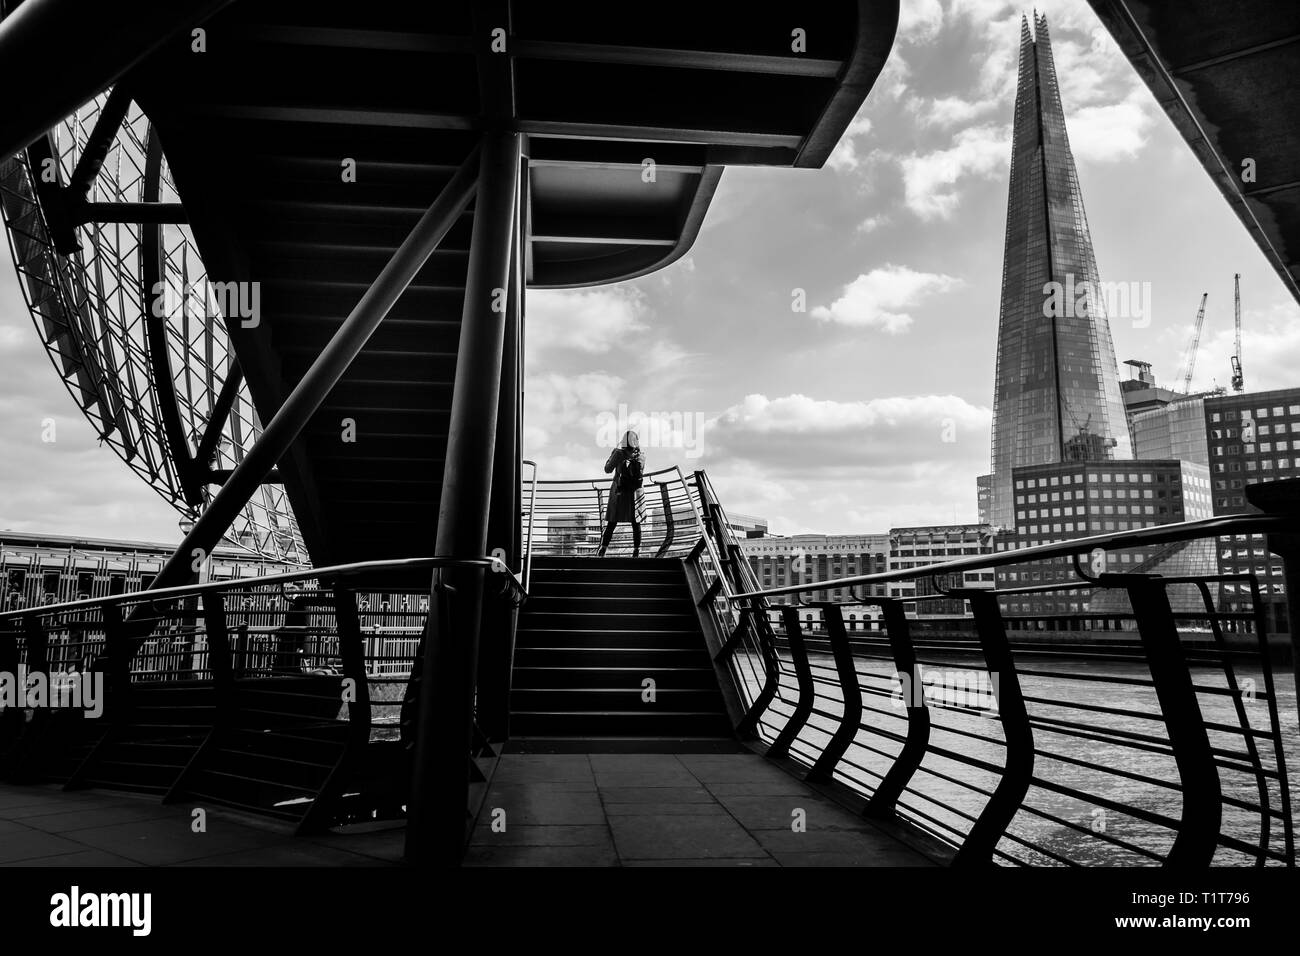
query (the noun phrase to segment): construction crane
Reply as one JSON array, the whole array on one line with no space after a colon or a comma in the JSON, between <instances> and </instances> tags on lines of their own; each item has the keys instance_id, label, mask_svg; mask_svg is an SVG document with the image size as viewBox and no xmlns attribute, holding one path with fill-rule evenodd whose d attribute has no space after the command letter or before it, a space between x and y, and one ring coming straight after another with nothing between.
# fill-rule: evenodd
<instances>
[{"instance_id":1,"label":"construction crane","mask_svg":"<svg viewBox=\"0 0 1300 956\"><path fill-rule=\"evenodd\" d=\"M1231 384L1234 391L1238 393L1244 391L1244 379L1241 361L1242 345L1241 334L1240 274L1234 274L1235 350L1231 358L1231 367L1232 371Z\"/></svg>"},{"instance_id":2,"label":"construction crane","mask_svg":"<svg viewBox=\"0 0 1300 956\"><path fill-rule=\"evenodd\" d=\"M1193 334L1184 361L1183 393L1190 393L1190 387L1193 376L1203 324L1208 293L1203 293L1196 319Z\"/></svg>"}]
</instances>

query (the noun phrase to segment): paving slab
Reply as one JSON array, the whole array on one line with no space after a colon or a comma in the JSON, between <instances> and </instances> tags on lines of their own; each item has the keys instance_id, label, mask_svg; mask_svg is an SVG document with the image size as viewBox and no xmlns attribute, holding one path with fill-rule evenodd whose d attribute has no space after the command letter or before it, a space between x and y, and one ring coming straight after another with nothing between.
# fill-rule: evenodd
<instances>
[{"instance_id":1,"label":"paving slab","mask_svg":"<svg viewBox=\"0 0 1300 956\"><path fill-rule=\"evenodd\" d=\"M754 753L568 753L507 753L496 768L464 861L468 866L789 866L832 867L934 865L921 854ZM92 790L64 791L56 786L0 785L0 866L400 866L406 833L402 821L375 821L299 838L287 822L208 806L207 833L193 833L191 807L184 803L163 806L157 797ZM506 831L495 834L491 829L493 809L505 810ZM796 809L803 810L803 833L792 830Z\"/></svg>"},{"instance_id":2,"label":"paving slab","mask_svg":"<svg viewBox=\"0 0 1300 956\"><path fill-rule=\"evenodd\" d=\"M576 867L611 867L620 864L613 846L517 846L505 847L471 846L464 860L464 866L553 867L561 866Z\"/></svg>"},{"instance_id":3,"label":"paving slab","mask_svg":"<svg viewBox=\"0 0 1300 956\"><path fill-rule=\"evenodd\" d=\"M493 832L489 821L481 819L471 838L471 846L538 846L542 845L563 846L609 846L611 838L607 825L567 825L549 826L523 825L507 826L503 832Z\"/></svg>"},{"instance_id":4,"label":"paving slab","mask_svg":"<svg viewBox=\"0 0 1300 956\"><path fill-rule=\"evenodd\" d=\"M620 859L709 859L735 857L769 857L762 846L734 819L713 814L656 816L650 815L632 815L610 818L610 827Z\"/></svg>"},{"instance_id":5,"label":"paving slab","mask_svg":"<svg viewBox=\"0 0 1300 956\"><path fill-rule=\"evenodd\" d=\"M560 791L545 789L512 788L508 790L493 788L485 797L480 814L480 818L490 818L493 812L499 809L505 811L506 827L519 824L547 826L568 825L599 825L605 823L605 815L598 794L594 791Z\"/></svg>"}]
</instances>

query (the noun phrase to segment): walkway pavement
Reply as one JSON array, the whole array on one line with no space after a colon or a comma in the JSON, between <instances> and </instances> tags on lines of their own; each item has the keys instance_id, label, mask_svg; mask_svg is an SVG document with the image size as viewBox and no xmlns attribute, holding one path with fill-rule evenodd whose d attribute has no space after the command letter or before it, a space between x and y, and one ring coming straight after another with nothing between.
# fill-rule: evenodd
<instances>
[{"instance_id":1,"label":"walkway pavement","mask_svg":"<svg viewBox=\"0 0 1300 956\"><path fill-rule=\"evenodd\" d=\"M693 754L506 754L497 767L465 863L476 866L929 866L935 864L915 850L826 798L759 756L748 752Z\"/></svg>"},{"instance_id":2,"label":"walkway pavement","mask_svg":"<svg viewBox=\"0 0 1300 956\"><path fill-rule=\"evenodd\" d=\"M498 765L465 861L470 866L934 866L916 850L825 798L757 755L748 752L676 754L506 754ZM401 823L373 824L311 837L296 837L285 823L218 807L206 807L205 829L195 833L194 803L162 805L156 796L94 790L64 792L59 786L0 786L0 866L383 866L400 864L404 832Z\"/></svg>"},{"instance_id":3,"label":"walkway pavement","mask_svg":"<svg viewBox=\"0 0 1300 956\"><path fill-rule=\"evenodd\" d=\"M161 805L157 796L96 790L64 791L58 786L0 786L0 866L57 866L80 867L146 866L387 866L399 862L405 828L399 823L352 828L348 835L327 834L316 837L295 837L289 824L218 807L205 808L204 830L195 833L194 804Z\"/></svg>"}]
</instances>

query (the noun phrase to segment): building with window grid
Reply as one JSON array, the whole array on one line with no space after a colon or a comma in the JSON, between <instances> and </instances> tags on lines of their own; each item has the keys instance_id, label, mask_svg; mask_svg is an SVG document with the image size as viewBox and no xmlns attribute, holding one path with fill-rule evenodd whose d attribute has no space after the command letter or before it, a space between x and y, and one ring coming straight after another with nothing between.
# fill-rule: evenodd
<instances>
[{"instance_id":1,"label":"building with window grid","mask_svg":"<svg viewBox=\"0 0 1300 956\"><path fill-rule=\"evenodd\" d=\"M1244 489L1247 484L1300 476L1300 387L1263 392L1218 396L1204 402L1204 419L1209 455L1214 515L1258 513L1246 500ZM1218 562L1221 573L1253 573L1258 576L1266 624L1271 633L1289 633L1281 559L1267 551L1262 535L1238 535L1218 539ZM1220 597L1224 611L1248 611L1253 608L1247 584L1223 583Z\"/></svg>"},{"instance_id":2,"label":"building with window grid","mask_svg":"<svg viewBox=\"0 0 1300 956\"><path fill-rule=\"evenodd\" d=\"M147 590L175 546L170 544L113 540L5 530L0 533L0 580L3 584L2 606L8 610ZM248 578L300 570L297 566L228 545L221 545L201 565L200 580L221 580Z\"/></svg>"},{"instance_id":3,"label":"building with window grid","mask_svg":"<svg viewBox=\"0 0 1300 956\"><path fill-rule=\"evenodd\" d=\"M991 522L1002 529L1015 527L1014 468L1083 460L1130 459L1133 453L1103 295L1082 295L1080 290L1102 290L1062 111L1046 18L1035 14L1034 32L1022 21L998 336L993 414ZM1052 282L1066 289L1064 313L1048 306L1048 288Z\"/></svg>"},{"instance_id":4,"label":"building with window grid","mask_svg":"<svg viewBox=\"0 0 1300 956\"><path fill-rule=\"evenodd\" d=\"M805 534L789 536L770 536L744 539L739 543L763 588L778 587L842 576L881 573L889 569L890 535L884 534L828 535ZM842 615L849 630L870 629L880 616L879 607L851 604L857 596L887 596L884 584L854 590L847 588L823 589L801 595L804 602L829 601L846 604ZM821 615L809 609L800 613L800 618L816 625Z\"/></svg>"},{"instance_id":5,"label":"building with window grid","mask_svg":"<svg viewBox=\"0 0 1300 956\"><path fill-rule=\"evenodd\" d=\"M1017 468L1013 473L1015 534L997 543L1000 551L1210 517L1213 513L1209 473L1205 465L1179 460L1073 462ZM1128 612L1126 600L1116 604L1108 597L1105 609L1092 608L1093 593L1089 588L1070 591L1009 595L1000 602L1005 616L1045 617L1097 613L1123 614ZM1002 589L1078 581L1072 561L1068 557L999 568L996 585ZM1179 573L1196 573L1184 567L1184 547L1160 546L1109 551L1106 570L1117 572L1157 571L1178 556ZM1199 573L1215 573L1213 566L1206 566Z\"/></svg>"},{"instance_id":6,"label":"building with window grid","mask_svg":"<svg viewBox=\"0 0 1300 956\"><path fill-rule=\"evenodd\" d=\"M1209 468L1209 458L1204 406L1207 395L1181 396L1166 404L1143 411L1133 412L1130 419L1136 457L1140 459L1179 459L1194 462Z\"/></svg>"},{"instance_id":7,"label":"building with window grid","mask_svg":"<svg viewBox=\"0 0 1300 956\"><path fill-rule=\"evenodd\" d=\"M889 533L889 570L913 569L965 557L994 553L996 535L992 526L985 524L962 524L892 528ZM888 587L890 596L903 599L934 594L955 588L993 588L995 583L995 571L987 570L944 575L937 583L930 575L903 581L891 582ZM905 604L904 609L908 616L919 620L970 617L969 602L958 598L934 598Z\"/></svg>"}]
</instances>

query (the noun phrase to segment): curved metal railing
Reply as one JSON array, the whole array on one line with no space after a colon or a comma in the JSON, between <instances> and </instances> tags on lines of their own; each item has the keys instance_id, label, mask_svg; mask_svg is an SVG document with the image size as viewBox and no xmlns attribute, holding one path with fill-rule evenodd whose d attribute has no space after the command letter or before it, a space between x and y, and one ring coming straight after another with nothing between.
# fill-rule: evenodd
<instances>
[{"instance_id":1,"label":"curved metal railing","mask_svg":"<svg viewBox=\"0 0 1300 956\"><path fill-rule=\"evenodd\" d=\"M0 672L69 676L104 671L124 701L133 685L173 681L229 681L308 674L333 674L351 678L362 692L354 705L341 703L336 714L377 739L395 735L401 700L428 614L430 586L411 584L411 572L453 568L482 568L494 584L486 593L517 604L527 597L521 579L493 557L430 557L362 562L225 581L215 581L42 605L0 613Z\"/></svg>"},{"instance_id":2,"label":"curved metal railing","mask_svg":"<svg viewBox=\"0 0 1300 956\"><path fill-rule=\"evenodd\" d=\"M530 521L529 532L532 537L532 554L540 556L566 555L595 556L604 530L610 478L537 481L524 492L528 499L521 503L524 509L532 508L537 529L535 536ZM642 486L646 501L647 520L642 523L641 556L686 556L701 538L701 520L692 491L679 468L675 466L644 474ZM625 523L618 526L606 554L612 556L626 556L634 552L631 526Z\"/></svg>"},{"instance_id":3,"label":"curved metal railing","mask_svg":"<svg viewBox=\"0 0 1300 956\"><path fill-rule=\"evenodd\" d=\"M1294 699L1274 681L1258 582L1250 575L1160 576L1129 574L1086 575L1078 556L1218 535L1296 533L1296 517L1261 514L1208 519L955 559L928 566L763 588L733 535L706 475L695 473L699 503L715 547L693 556L718 568L700 567L704 608L727 638L720 654L746 707L739 731L751 735L770 757L858 802L866 817L906 820L949 847L954 862L1064 865L1295 864L1286 746L1296 735L1283 729L1280 702L1294 724ZM1001 604L1018 594L1085 589L1122 593L1129 607L1099 622L1082 615L1051 614L1056 634L1027 630L1036 618L1003 616ZM1072 560L1078 580L1030 587L949 590L940 580L974 570L1057 562ZM857 596L851 601L802 601L802 595L931 577L934 593L904 598ZM970 604L969 618L931 633L903 607L954 598ZM1234 582L1250 588L1252 611L1222 611L1216 605L1216 587ZM881 621L873 630L849 632L842 612L847 605L878 607ZM1185 584L1197 590L1202 606L1174 610L1167 589Z\"/></svg>"}]
</instances>

